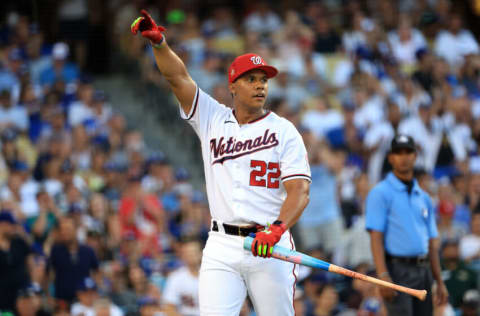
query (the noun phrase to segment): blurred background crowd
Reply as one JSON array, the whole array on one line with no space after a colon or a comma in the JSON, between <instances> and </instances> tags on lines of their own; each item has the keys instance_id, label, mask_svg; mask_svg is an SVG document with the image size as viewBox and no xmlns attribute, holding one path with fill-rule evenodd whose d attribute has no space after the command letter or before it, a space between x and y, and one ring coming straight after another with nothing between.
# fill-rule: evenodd
<instances>
[{"instance_id":1,"label":"blurred background crowd","mask_svg":"<svg viewBox=\"0 0 480 316\"><path fill-rule=\"evenodd\" d=\"M480 0L413 0L393 1L371 0L276 1L122 0L2 0L0 4L0 306L1 315L198 315L197 280L202 248L210 227L208 204L202 183L202 164L198 141L188 126L178 118L178 109L165 81L155 67L151 48L142 38L131 36L129 26L144 7L157 21L167 27L166 40L183 60L199 87L227 106L232 106L225 72L234 57L245 52L256 52L281 71L269 84L268 108L295 123L305 140L312 169L311 201L294 230L298 248L314 256L366 274L375 275L364 217L364 201L370 189L390 170L386 157L392 137L399 131L413 136L418 146L416 178L434 200L441 241L442 274L450 293L450 303L436 308L435 316L477 315L480 302L480 86ZM374 285L301 267L295 299L296 315L318 316L385 315L385 309ZM250 303L246 300L241 316L254 315Z\"/></svg>"}]
</instances>

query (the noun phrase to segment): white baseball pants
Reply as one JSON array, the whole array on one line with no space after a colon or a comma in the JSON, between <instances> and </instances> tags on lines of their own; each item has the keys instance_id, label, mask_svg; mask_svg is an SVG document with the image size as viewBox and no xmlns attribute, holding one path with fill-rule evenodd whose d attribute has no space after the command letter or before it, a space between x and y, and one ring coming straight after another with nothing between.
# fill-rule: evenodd
<instances>
[{"instance_id":1,"label":"white baseball pants","mask_svg":"<svg viewBox=\"0 0 480 316\"><path fill-rule=\"evenodd\" d=\"M249 250L243 250L244 237L228 235L221 232L210 232L203 254L199 280L199 292L200 314L204 316L233 316L238 315L248 293L256 312L256 316L291 316L295 314L293 305L296 277L298 273L298 266L291 263L272 258L266 259L253 256ZM278 244L289 249L294 249L294 244L290 232L286 231Z\"/></svg>"}]
</instances>

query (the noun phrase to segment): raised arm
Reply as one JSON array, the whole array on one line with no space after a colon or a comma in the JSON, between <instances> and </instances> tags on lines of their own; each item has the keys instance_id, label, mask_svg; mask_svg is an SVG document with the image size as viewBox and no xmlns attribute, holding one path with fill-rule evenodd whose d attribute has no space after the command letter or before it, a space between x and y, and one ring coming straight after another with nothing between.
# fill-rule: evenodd
<instances>
[{"instance_id":1,"label":"raised arm","mask_svg":"<svg viewBox=\"0 0 480 316\"><path fill-rule=\"evenodd\" d=\"M152 45L156 62L158 68L169 84L173 92L180 103L183 110L187 115L190 112L196 91L196 84L190 76L184 63L172 49L168 45L162 33L166 29L161 26L157 26L155 22L144 9L140 12L143 16L138 18L132 23L131 28L132 33L136 35L139 30L143 37L149 39Z\"/></svg>"}]
</instances>

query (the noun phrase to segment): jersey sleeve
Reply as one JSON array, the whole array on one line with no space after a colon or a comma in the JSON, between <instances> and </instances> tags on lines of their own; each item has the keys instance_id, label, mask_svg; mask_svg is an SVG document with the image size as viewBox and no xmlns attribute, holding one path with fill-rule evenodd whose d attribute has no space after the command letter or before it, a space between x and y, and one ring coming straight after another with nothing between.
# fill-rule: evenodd
<instances>
[{"instance_id":1,"label":"jersey sleeve","mask_svg":"<svg viewBox=\"0 0 480 316\"><path fill-rule=\"evenodd\" d=\"M288 121L288 126L284 133L282 147L281 145L280 164L281 178L282 182L285 181L298 178L302 178L311 182L311 175L307 152L303 140L301 136L294 126Z\"/></svg>"},{"instance_id":2,"label":"jersey sleeve","mask_svg":"<svg viewBox=\"0 0 480 316\"><path fill-rule=\"evenodd\" d=\"M204 139L207 134L208 128L210 124L212 119L217 112L225 109L226 107L214 99L209 95L202 90L197 86L196 92L191 109L189 113L185 113L179 104L181 118L187 121L191 125L198 136L199 136L200 140Z\"/></svg>"},{"instance_id":3,"label":"jersey sleeve","mask_svg":"<svg viewBox=\"0 0 480 316\"><path fill-rule=\"evenodd\" d=\"M388 206L385 197L379 187L375 187L377 188L372 189L368 195L366 201L366 206L365 210L366 216L366 228L368 231L373 230L381 232L385 232L387 222L388 210Z\"/></svg>"}]
</instances>

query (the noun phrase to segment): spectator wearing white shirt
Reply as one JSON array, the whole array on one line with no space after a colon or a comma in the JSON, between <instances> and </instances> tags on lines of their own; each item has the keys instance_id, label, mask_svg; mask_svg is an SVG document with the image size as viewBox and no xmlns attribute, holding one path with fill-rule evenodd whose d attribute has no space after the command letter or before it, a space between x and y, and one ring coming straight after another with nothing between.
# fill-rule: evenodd
<instances>
[{"instance_id":1,"label":"spectator wearing white shirt","mask_svg":"<svg viewBox=\"0 0 480 316\"><path fill-rule=\"evenodd\" d=\"M91 105L93 101L94 88L91 79L88 77L83 77L78 87L77 94L78 100L73 102L69 107L68 120L70 126L74 127L78 125L83 123L87 119L93 117L93 110L91 109Z\"/></svg>"},{"instance_id":2,"label":"spectator wearing white shirt","mask_svg":"<svg viewBox=\"0 0 480 316\"><path fill-rule=\"evenodd\" d=\"M364 138L364 145L370 154L368 162L368 178L371 183L377 183L391 168L387 160L387 154L390 147L391 141L397 132L402 117L399 106L391 98L387 103L387 120L378 124L371 126L367 131Z\"/></svg>"},{"instance_id":3,"label":"spectator wearing white shirt","mask_svg":"<svg viewBox=\"0 0 480 316\"><path fill-rule=\"evenodd\" d=\"M77 297L78 301L71 306L71 310L70 312L72 316L94 316L98 315L100 310L105 309L109 311L108 315L113 316L123 316L123 311L117 306L111 303L108 299L100 298L97 290L97 286L95 282L91 277L86 277L77 287Z\"/></svg>"},{"instance_id":4,"label":"spectator wearing white shirt","mask_svg":"<svg viewBox=\"0 0 480 316\"><path fill-rule=\"evenodd\" d=\"M198 286L198 280L201 257L201 246L199 241L195 240L187 240L182 243L180 249L180 257L185 266L171 273L167 278L163 296L163 301L165 305L165 311L167 314L172 313L172 314L177 313L184 316L195 316L200 315L199 307Z\"/></svg>"},{"instance_id":5,"label":"spectator wearing white shirt","mask_svg":"<svg viewBox=\"0 0 480 316\"><path fill-rule=\"evenodd\" d=\"M352 19L352 26L351 30L344 32L342 36L342 41L344 49L350 54L352 54L360 47L368 47L367 34L373 30L375 26L372 20L365 16L364 12L360 11L354 11Z\"/></svg>"},{"instance_id":6,"label":"spectator wearing white shirt","mask_svg":"<svg viewBox=\"0 0 480 316\"><path fill-rule=\"evenodd\" d=\"M359 81L354 91L354 102L357 106L357 109L355 113L354 122L357 127L366 129L385 120L384 111L384 103L383 90L378 80L371 75L366 73L362 73L353 79Z\"/></svg>"},{"instance_id":7,"label":"spectator wearing white shirt","mask_svg":"<svg viewBox=\"0 0 480 316\"><path fill-rule=\"evenodd\" d=\"M279 30L282 26L282 22L278 15L272 11L269 7L268 2L264 0L259 0L261 1L256 1L257 9L248 15L244 23L247 32L252 32L272 34Z\"/></svg>"},{"instance_id":8,"label":"spectator wearing white shirt","mask_svg":"<svg viewBox=\"0 0 480 316\"><path fill-rule=\"evenodd\" d=\"M480 256L480 212L476 211L472 213L471 224L471 233L461 238L459 247L460 255L461 259L467 262L475 261L479 262Z\"/></svg>"},{"instance_id":9,"label":"spectator wearing white shirt","mask_svg":"<svg viewBox=\"0 0 480 316\"><path fill-rule=\"evenodd\" d=\"M419 84L414 81L409 77L404 77L400 80L399 89L391 96L400 107L403 116L408 117L413 115L417 115L418 111L419 104L427 104L431 103L431 99L427 92L423 90Z\"/></svg>"},{"instance_id":10,"label":"spectator wearing white shirt","mask_svg":"<svg viewBox=\"0 0 480 316\"><path fill-rule=\"evenodd\" d=\"M9 170L9 176L7 181L0 189L0 202L15 205L16 209L15 215L19 218L22 219L38 215L39 210L36 195L40 188L39 184L31 177L28 165L23 161L16 160L12 163Z\"/></svg>"},{"instance_id":11,"label":"spectator wearing white shirt","mask_svg":"<svg viewBox=\"0 0 480 316\"><path fill-rule=\"evenodd\" d=\"M431 105L427 103L419 105L418 116L414 116L404 120L399 127L399 132L404 133L413 137L420 148L418 155L417 162L429 172L433 171L437 168L451 168L457 163L463 162L467 157L468 148L471 146L471 132L468 126L461 121L455 122L449 122L448 118L450 115L448 113L441 117L434 116L434 111ZM460 119L461 107L460 101L458 101L458 108L457 118Z\"/></svg>"},{"instance_id":12,"label":"spectator wearing white shirt","mask_svg":"<svg viewBox=\"0 0 480 316\"><path fill-rule=\"evenodd\" d=\"M0 93L0 130L9 127L14 127L19 130L23 131L27 130L29 126L27 110L22 106L17 105L13 105L13 102L11 98L11 93L9 89L3 89Z\"/></svg>"},{"instance_id":13,"label":"spectator wearing white shirt","mask_svg":"<svg viewBox=\"0 0 480 316\"><path fill-rule=\"evenodd\" d=\"M479 47L478 42L470 31L462 28L463 24L461 15L457 13L451 13L449 20L449 28L439 32L435 40L435 47L434 49L436 54L446 59L451 66L456 67L460 67L463 63L465 55L472 54L478 54L480 50Z\"/></svg>"},{"instance_id":14,"label":"spectator wearing white shirt","mask_svg":"<svg viewBox=\"0 0 480 316\"><path fill-rule=\"evenodd\" d=\"M424 37L420 31L412 27L410 18L406 14L400 15L398 26L395 31L391 31L388 35L388 41L393 55L401 65L408 66L413 66L416 61L416 52L427 47L427 44Z\"/></svg>"},{"instance_id":15,"label":"spectator wearing white shirt","mask_svg":"<svg viewBox=\"0 0 480 316\"><path fill-rule=\"evenodd\" d=\"M329 106L328 102L325 98L317 97L310 100L311 108L304 113L302 120L302 125L308 129L314 132L315 136L319 139L323 139L330 130L341 127L343 124L343 117L341 113L337 110L333 109Z\"/></svg>"}]
</instances>

